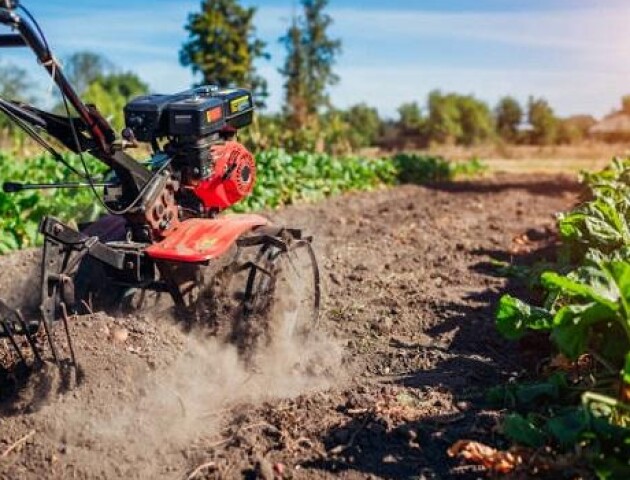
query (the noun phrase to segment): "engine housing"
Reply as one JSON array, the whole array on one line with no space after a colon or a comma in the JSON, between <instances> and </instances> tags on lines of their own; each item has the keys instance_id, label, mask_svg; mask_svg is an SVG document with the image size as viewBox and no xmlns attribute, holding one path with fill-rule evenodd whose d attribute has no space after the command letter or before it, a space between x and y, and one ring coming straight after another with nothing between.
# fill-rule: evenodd
<instances>
[{"instance_id":1,"label":"engine housing","mask_svg":"<svg viewBox=\"0 0 630 480\"><path fill-rule=\"evenodd\" d=\"M252 193L256 179L256 165L254 157L243 145L235 141L227 141L213 144L210 148L210 173L207 178L192 181L192 184L184 186L193 190L194 195L199 199L206 210L223 210L237 203Z\"/></svg>"}]
</instances>

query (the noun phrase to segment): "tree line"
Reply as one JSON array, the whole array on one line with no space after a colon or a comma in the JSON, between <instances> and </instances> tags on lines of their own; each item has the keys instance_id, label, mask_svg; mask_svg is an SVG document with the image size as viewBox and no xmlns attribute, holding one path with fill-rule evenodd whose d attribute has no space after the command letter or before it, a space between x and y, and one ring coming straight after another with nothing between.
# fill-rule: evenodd
<instances>
[{"instance_id":1,"label":"tree line","mask_svg":"<svg viewBox=\"0 0 630 480\"><path fill-rule=\"evenodd\" d=\"M238 0L203 0L198 11L190 14L185 26L188 36L180 51L180 61L200 78L199 84L213 84L222 87L237 85L252 88L260 111L253 126L243 133L244 140L254 149L280 146L290 151L309 150L343 153L371 146L394 148L423 148L437 144L473 145L493 141L540 145L575 143L586 138L595 119L587 115L560 119L545 98L530 97L524 105L508 95L493 106L471 95L432 91L424 102L413 101L400 106L394 119L383 119L376 108L364 103L340 110L332 104L329 91L339 80L334 69L342 49L341 40L332 36L330 30L334 20L327 12L328 0L302 0L284 35L277 40L284 46L285 54L279 72L284 80L282 109L276 113L267 113L268 83L257 70L256 65L271 58L266 43L258 37L256 26L256 7L244 7ZM123 107L133 97L148 92L148 86L136 73L118 70L104 56L90 52L78 52L65 59L64 65L70 79L86 101L96 104L117 129L123 128ZM0 96L28 101L32 86L25 72L17 67L0 66ZM15 129L3 118L0 127L6 133L13 134Z\"/></svg>"}]
</instances>

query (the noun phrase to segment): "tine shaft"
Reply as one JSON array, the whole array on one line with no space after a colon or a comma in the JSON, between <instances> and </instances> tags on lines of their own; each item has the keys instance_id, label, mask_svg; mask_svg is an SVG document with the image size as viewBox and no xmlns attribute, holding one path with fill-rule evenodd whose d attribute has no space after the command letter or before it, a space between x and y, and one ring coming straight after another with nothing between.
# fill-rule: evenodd
<instances>
[{"instance_id":1,"label":"tine shaft","mask_svg":"<svg viewBox=\"0 0 630 480\"><path fill-rule=\"evenodd\" d=\"M26 364L26 362L22 352L14 337L13 330L7 321L3 319L2 325L12 346L13 346L22 363Z\"/></svg>"},{"instance_id":2,"label":"tine shaft","mask_svg":"<svg viewBox=\"0 0 630 480\"><path fill-rule=\"evenodd\" d=\"M315 253L311 243L309 242L307 245L307 249L309 256L311 260L313 275L314 287L314 305L313 320L316 325L319 321L321 304L321 274Z\"/></svg>"},{"instance_id":3,"label":"tine shaft","mask_svg":"<svg viewBox=\"0 0 630 480\"><path fill-rule=\"evenodd\" d=\"M48 323L45 315L42 309L42 322L44 326L45 331L51 350L55 364L59 367L60 365L58 353L52 337L51 327Z\"/></svg>"},{"instance_id":4,"label":"tine shaft","mask_svg":"<svg viewBox=\"0 0 630 480\"><path fill-rule=\"evenodd\" d=\"M78 366L71 336L69 328L69 324L67 310L65 303L61 302L62 317L66 334L67 340L68 345L71 356L71 361L76 370Z\"/></svg>"},{"instance_id":5,"label":"tine shaft","mask_svg":"<svg viewBox=\"0 0 630 480\"><path fill-rule=\"evenodd\" d=\"M30 330L27 326L26 322L20 310L16 310L16 314L22 329L37 361L41 365L43 362L39 350L35 342L32 337Z\"/></svg>"}]
</instances>

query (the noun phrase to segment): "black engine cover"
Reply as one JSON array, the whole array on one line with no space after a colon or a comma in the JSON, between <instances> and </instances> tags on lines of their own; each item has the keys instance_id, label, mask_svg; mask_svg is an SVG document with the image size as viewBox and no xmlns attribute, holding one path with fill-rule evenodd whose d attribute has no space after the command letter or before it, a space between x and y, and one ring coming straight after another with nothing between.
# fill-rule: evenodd
<instances>
[{"instance_id":1,"label":"black engine cover","mask_svg":"<svg viewBox=\"0 0 630 480\"><path fill-rule=\"evenodd\" d=\"M172 95L153 95L138 97L125 106L125 119L127 127L133 131L137 141L150 142L157 138L172 137L203 137L220 132L227 128L238 129L251 124L253 115L253 101L251 92L244 89L218 89L214 87L201 87Z\"/></svg>"}]
</instances>

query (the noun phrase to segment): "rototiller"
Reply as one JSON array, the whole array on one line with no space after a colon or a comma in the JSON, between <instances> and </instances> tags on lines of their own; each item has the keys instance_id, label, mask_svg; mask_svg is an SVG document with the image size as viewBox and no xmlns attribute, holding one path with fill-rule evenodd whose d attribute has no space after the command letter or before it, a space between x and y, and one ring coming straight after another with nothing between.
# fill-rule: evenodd
<instances>
[{"instance_id":1,"label":"rototiller","mask_svg":"<svg viewBox=\"0 0 630 480\"><path fill-rule=\"evenodd\" d=\"M68 317L106 303L138 309L165 292L183 317L211 324L220 323L226 315L239 321L231 327L231 340L257 329L246 323L259 322L273 310L282 271L307 268L308 281L300 281L299 299L281 302L296 318L305 316L297 311L299 303L308 304L308 318L297 318L291 328L300 333L316 320L320 299L319 274L310 240L300 230L275 226L260 215L219 214L251 193L257 176L254 156L235 139L238 130L251 124L254 107L251 93L245 89L205 86L173 95L151 95L133 99L125 108L126 127L119 138L95 105L86 105L68 81L34 17L16 0L0 0L0 22L14 31L0 36L1 47L29 47L58 87L67 116L56 115L16 101L0 99L0 110L77 176L78 183L41 185L4 183L6 193L35 188L90 188L109 215L78 231L53 218L44 218L39 228L44 240L41 273L41 308L35 317L1 304L0 337L5 338L13 353L4 355L18 365L40 365L51 359L62 367L77 366ZM97 180L89 173L85 152L107 165L112 170L105 178ZM82 168L75 169L54 149L50 137L81 157ZM142 143L153 151L148 162L138 162L125 151ZM65 326L55 335L56 324Z\"/></svg>"}]
</instances>

